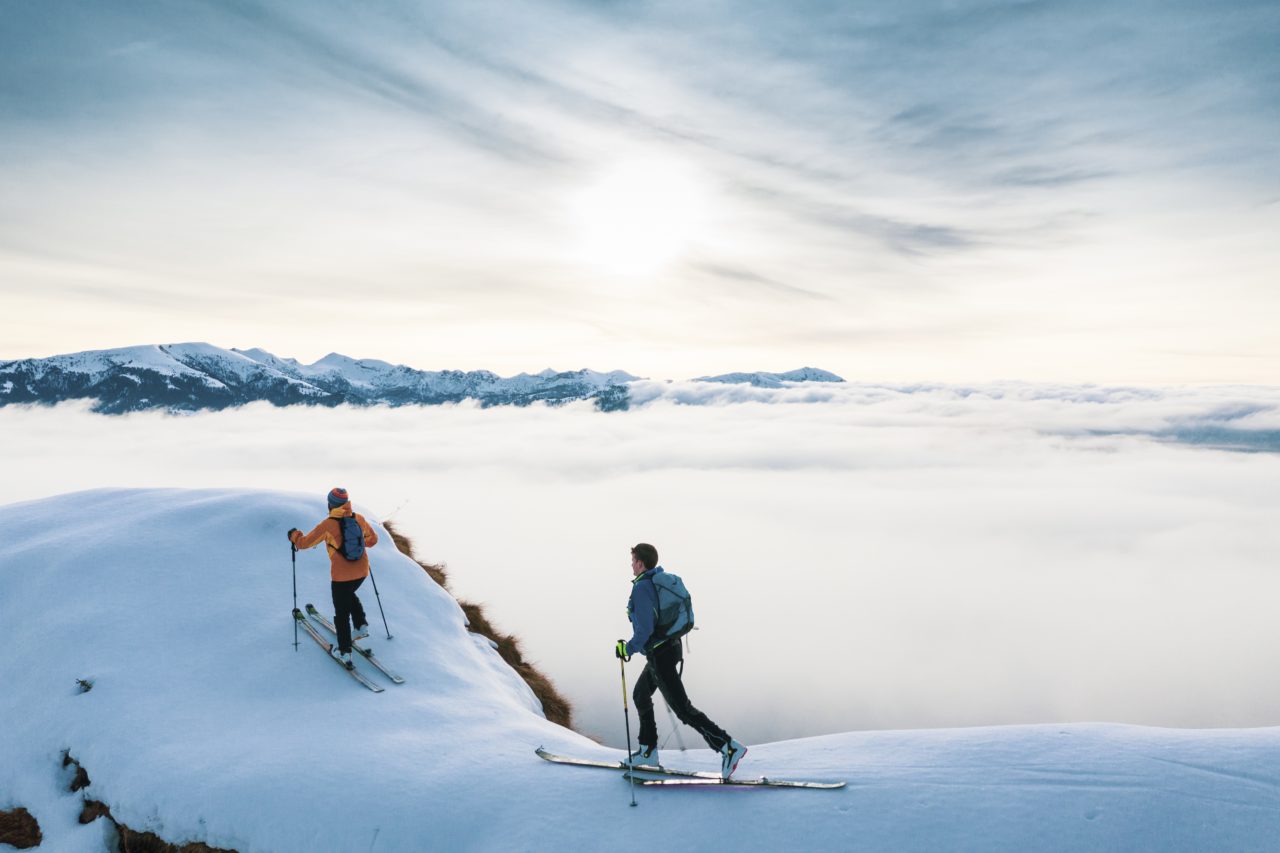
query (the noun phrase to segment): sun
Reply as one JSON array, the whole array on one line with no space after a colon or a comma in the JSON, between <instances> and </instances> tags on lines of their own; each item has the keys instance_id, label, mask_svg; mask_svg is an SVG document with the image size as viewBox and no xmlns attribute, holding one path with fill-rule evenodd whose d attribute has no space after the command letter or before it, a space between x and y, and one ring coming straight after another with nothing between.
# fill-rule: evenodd
<instances>
[{"instance_id":1,"label":"sun","mask_svg":"<svg viewBox=\"0 0 1280 853\"><path fill-rule=\"evenodd\" d=\"M705 183L695 171L685 164L669 159L638 159L615 164L574 198L572 212L577 237L576 258L595 269L622 275L643 276L659 272L676 262L689 248L704 226L707 197Z\"/></svg>"}]
</instances>

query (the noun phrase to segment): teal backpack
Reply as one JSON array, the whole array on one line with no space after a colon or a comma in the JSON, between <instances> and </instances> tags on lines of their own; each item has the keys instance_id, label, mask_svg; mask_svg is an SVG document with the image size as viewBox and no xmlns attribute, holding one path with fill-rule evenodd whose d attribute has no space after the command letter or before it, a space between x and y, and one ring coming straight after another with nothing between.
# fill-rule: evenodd
<instances>
[{"instance_id":1,"label":"teal backpack","mask_svg":"<svg viewBox=\"0 0 1280 853\"><path fill-rule=\"evenodd\" d=\"M680 577L669 572L663 571L649 578L654 585L657 602L654 635L661 642L682 637L694 628L694 617L690 595Z\"/></svg>"}]
</instances>

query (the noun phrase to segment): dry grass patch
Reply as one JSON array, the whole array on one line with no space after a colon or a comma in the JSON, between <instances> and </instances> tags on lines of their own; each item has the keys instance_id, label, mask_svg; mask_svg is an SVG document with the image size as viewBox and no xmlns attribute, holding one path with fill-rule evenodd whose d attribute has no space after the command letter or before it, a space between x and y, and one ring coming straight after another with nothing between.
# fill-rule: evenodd
<instances>
[{"instance_id":1,"label":"dry grass patch","mask_svg":"<svg viewBox=\"0 0 1280 853\"><path fill-rule=\"evenodd\" d=\"M84 800L82 811L78 819L80 824L87 824L101 817L106 817L111 820L110 808L100 801L89 799Z\"/></svg>"},{"instance_id":2,"label":"dry grass patch","mask_svg":"<svg viewBox=\"0 0 1280 853\"><path fill-rule=\"evenodd\" d=\"M6 811L0 811L0 845L9 845L18 849L26 849L39 846L43 839L37 820L26 808L21 807Z\"/></svg>"},{"instance_id":3,"label":"dry grass patch","mask_svg":"<svg viewBox=\"0 0 1280 853\"><path fill-rule=\"evenodd\" d=\"M91 783L86 770L76 760L70 756L69 752L64 752L62 764L64 768L69 767L74 765L75 769L74 775L70 783L69 790L72 792L77 792L89 786Z\"/></svg>"},{"instance_id":4,"label":"dry grass patch","mask_svg":"<svg viewBox=\"0 0 1280 853\"><path fill-rule=\"evenodd\" d=\"M517 637L498 631L487 618L481 605L457 599L469 623L469 630L489 639L496 644L498 653L524 680L542 704L545 716L550 721L572 729L572 705L555 687L552 681L532 664L524 659ZM444 566L425 563L415 556L411 540L396 530L390 522L382 521L383 525L391 536L398 550L423 568L437 584L448 591L448 577Z\"/></svg>"},{"instance_id":5,"label":"dry grass patch","mask_svg":"<svg viewBox=\"0 0 1280 853\"><path fill-rule=\"evenodd\" d=\"M214 848L200 842L194 842L181 845L171 844L148 832L137 832L117 822L121 853L236 853L236 851Z\"/></svg>"}]
</instances>

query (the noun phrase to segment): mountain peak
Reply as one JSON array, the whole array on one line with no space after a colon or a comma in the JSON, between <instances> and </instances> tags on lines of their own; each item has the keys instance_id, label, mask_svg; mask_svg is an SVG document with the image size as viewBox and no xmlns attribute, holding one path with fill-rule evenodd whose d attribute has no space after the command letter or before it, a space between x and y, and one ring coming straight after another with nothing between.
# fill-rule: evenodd
<instances>
[{"instance_id":1,"label":"mountain peak","mask_svg":"<svg viewBox=\"0 0 1280 853\"><path fill-rule=\"evenodd\" d=\"M826 382L841 383L846 380L833 373L815 368L806 367L782 373L760 372L739 372L710 376L698 377L694 381L734 384L749 384L756 387L777 388L783 387L784 383L811 382Z\"/></svg>"}]
</instances>

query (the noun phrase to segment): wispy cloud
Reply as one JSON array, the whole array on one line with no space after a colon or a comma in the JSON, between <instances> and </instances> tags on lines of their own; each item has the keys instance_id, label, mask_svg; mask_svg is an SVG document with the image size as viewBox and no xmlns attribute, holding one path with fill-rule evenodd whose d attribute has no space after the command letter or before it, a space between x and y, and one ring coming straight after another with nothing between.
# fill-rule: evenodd
<instances>
[{"instance_id":1,"label":"wispy cloud","mask_svg":"<svg viewBox=\"0 0 1280 853\"><path fill-rule=\"evenodd\" d=\"M447 83L448 77L434 72L432 51L417 55L417 69L403 66L403 33L395 51L380 49L377 34L395 38L388 30L394 24L376 11L362 21L370 30L353 37L350 31L328 16L290 14L271 4L235 3L221 5L240 14L254 31L260 43L273 52L282 51L295 75L299 61L321 76L326 85L373 99L429 122L440 124L467 144L479 146L499 156L519 160L536 167L556 163L561 159L538 139L532 128L513 122ZM439 55L441 45L424 33L417 47L431 47ZM279 68L281 83L287 78L284 67Z\"/></svg>"},{"instance_id":2,"label":"wispy cloud","mask_svg":"<svg viewBox=\"0 0 1280 853\"><path fill-rule=\"evenodd\" d=\"M743 284L775 295L792 296L801 296L811 300L830 301L831 297L805 288L795 286L749 270L715 263L698 263L695 267L708 274L734 283Z\"/></svg>"}]
</instances>

